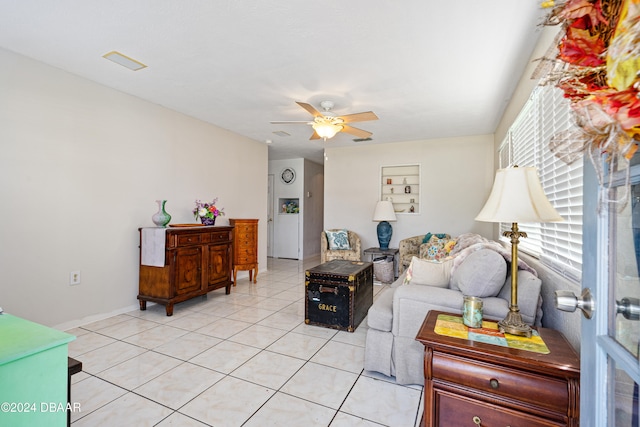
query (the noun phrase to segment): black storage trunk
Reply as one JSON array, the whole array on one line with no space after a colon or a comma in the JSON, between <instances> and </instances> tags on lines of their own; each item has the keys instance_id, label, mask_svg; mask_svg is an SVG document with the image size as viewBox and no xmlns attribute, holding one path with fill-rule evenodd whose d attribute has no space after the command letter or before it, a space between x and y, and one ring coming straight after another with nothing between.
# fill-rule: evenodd
<instances>
[{"instance_id":1,"label":"black storage trunk","mask_svg":"<svg viewBox=\"0 0 640 427\"><path fill-rule=\"evenodd\" d=\"M307 270L305 285L306 294L305 305L305 323L353 332L367 314L369 308L373 302L373 264L369 262L338 260L333 260Z\"/></svg>"}]
</instances>

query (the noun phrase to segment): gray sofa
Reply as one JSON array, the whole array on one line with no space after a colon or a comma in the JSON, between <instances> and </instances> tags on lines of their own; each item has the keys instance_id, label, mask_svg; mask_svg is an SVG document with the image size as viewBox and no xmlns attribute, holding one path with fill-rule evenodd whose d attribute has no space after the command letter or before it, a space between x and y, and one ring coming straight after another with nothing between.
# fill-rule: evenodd
<instances>
[{"instance_id":1,"label":"gray sofa","mask_svg":"<svg viewBox=\"0 0 640 427\"><path fill-rule=\"evenodd\" d=\"M365 370L378 372L396 379L397 384L424 384L424 346L414 339L426 315L431 309L461 314L465 295L481 296L483 303L484 318L504 319L509 309L511 295L509 257L506 251L496 249L499 245L496 241L472 246L463 251L464 255L439 263L425 264L431 270L417 277L411 267L401 275L390 287L379 294L368 312L368 327L365 349ZM518 305L524 321L531 325L539 326L542 317L540 292L541 284L535 271L519 262L518 279ZM441 271L450 263L449 276ZM405 283L408 274L411 280Z\"/></svg>"}]
</instances>

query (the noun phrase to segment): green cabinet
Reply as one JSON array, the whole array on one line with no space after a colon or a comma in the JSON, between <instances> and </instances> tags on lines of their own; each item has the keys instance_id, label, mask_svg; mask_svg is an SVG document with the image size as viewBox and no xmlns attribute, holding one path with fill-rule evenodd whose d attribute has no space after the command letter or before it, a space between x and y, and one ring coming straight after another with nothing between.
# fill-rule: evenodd
<instances>
[{"instance_id":1,"label":"green cabinet","mask_svg":"<svg viewBox=\"0 0 640 427\"><path fill-rule=\"evenodd\" d=\"M0 425L16 427L49 426L66 426L67 418L68 343L73 340L75 336L7 314L0 314Z\"/></svg>"}]
</instances>

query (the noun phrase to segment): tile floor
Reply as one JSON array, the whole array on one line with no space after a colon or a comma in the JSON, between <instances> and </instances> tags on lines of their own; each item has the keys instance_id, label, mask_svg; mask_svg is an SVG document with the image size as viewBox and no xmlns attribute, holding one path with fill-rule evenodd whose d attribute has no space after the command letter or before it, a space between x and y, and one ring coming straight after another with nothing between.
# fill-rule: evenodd
<instances>
[{"instance_id":1,"label":"tile floor","mask_svg":"<svg viewBox=\"0 0 640 427\"><path fill-rule=\"evenodd\" d=\"M174 316L166 317L163 306L153 305L145 311L134 311L68 330L78 338L70 344L69 354L83 363L83 371L72 377L72 402L80 402L81 412L72 413L73 427L124 426L306 426L417 426L422 412L422 387L395 385L394 379L363 370L366 318L353 334L304 324L304 270L319 264L319 259L305 261L268 259L268 272L258 274L258 284L251 284L247 278L240 279L229 296L219 290L175 306ZM378 294L383 286L375 285L373 293Z\"/></svg>"}]
</instances>

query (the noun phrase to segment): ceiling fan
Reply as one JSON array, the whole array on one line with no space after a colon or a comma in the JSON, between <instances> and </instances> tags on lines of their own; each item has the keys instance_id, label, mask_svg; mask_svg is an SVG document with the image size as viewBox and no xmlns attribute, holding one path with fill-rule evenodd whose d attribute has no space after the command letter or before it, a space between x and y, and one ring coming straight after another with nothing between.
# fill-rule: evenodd
<instances>
[{"instance_id":1,"label":"ceiling fan","mask_svg":"<svg viewBox=\"0 0 640 427\"><path fill-rule=\"evenodd\" d=\"M322 139L326 140L333 137L339 132L345 132L360 138L369 138L373 133L350 126L348 123L366 121L378 120L376 114L371 111L338 116L330 110L334 107L333 101L322 101L320 104L324 112L317 111L311 104L296 101L296 103L302 107L314 117L313 121L272 121L271 124L306 124L311 125L314 131L309 140Z\"/></svg>"}]
</instances>

